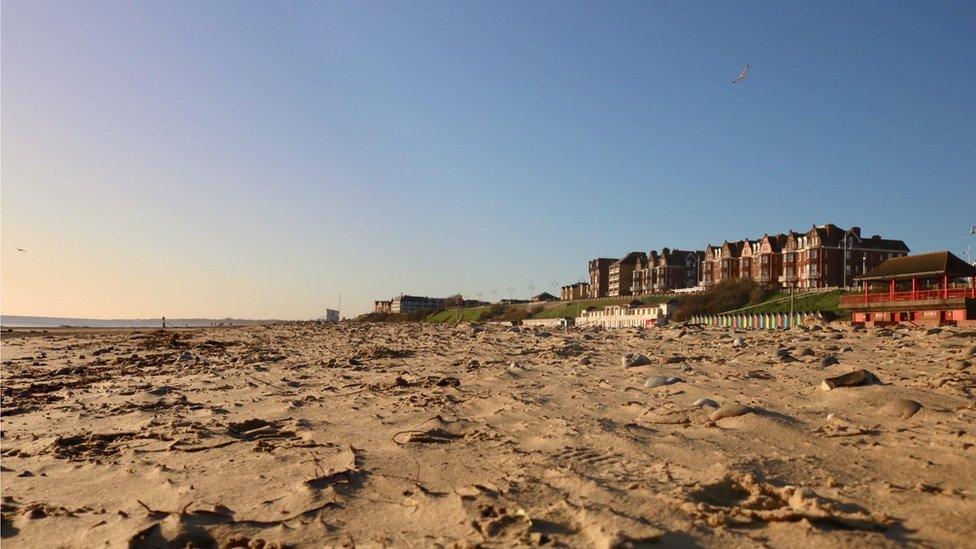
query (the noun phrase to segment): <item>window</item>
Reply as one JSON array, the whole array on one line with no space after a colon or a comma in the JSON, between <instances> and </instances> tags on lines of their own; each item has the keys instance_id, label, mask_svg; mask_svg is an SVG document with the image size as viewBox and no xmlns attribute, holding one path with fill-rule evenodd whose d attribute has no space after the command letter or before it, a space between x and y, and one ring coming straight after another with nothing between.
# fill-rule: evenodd
<instances>
[{"instance_id":1,"label":"window","mask_svg":"<svg viewBox=\"0 0 976 549\"><path fill-rule=\"evenodd\" d=\"M810 258L814 259L817 258L818 250L814 249L809 252L810 254Z\"/></svg>"},{"instance_id":2,"label":"window","mask_svg":"<svg viewBox=\"0 0 976 549\"><path fill-rule=\"evenodd\" d=\"M769 262L769 256L767 255L763 255L761 259L761 263L764 265L768 264Z\"/></svg>"}]
</instances>

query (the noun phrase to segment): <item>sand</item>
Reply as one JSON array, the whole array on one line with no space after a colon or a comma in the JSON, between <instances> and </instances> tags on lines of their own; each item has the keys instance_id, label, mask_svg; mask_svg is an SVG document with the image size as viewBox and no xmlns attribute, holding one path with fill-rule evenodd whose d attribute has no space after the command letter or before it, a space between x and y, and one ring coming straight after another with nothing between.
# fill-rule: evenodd
<instances>
[{"instance_id":1,"label":"sand","mask_svg":"<svg viewBox=\"0 0 976 549\"><path fill-rule=\"evenodd\" d=\"M579 547L676 546L739 547L970 546L976 534L976 362L973 330L854 330L842 325L769 333L681 327L643 331L514 331L503 326L297 323L268 326L170 331L58 331L3 334L2 496L3 547L76 547L567 546ZM824 380L862 369L872 375L843 378L860 384L825 388ZM676 380L645 387L652 376ZM627 354L648 357L630 368Z\"/></svg>"}]
</instances>

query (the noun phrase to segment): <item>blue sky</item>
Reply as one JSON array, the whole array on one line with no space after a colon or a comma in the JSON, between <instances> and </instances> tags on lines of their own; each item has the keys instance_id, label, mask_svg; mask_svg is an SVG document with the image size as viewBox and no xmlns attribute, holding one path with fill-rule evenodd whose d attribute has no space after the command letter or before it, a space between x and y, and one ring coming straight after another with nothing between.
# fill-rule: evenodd
<instances>
[{"instance_id":1,"label":"blue sky","mask_svg":"<svg viewBox=\"0 0 976 549\"><path fill-rule=\"evenodd\" d=\"M831 222L905 240L915 252L976 246L967 229L976 222L976 3L795 3L343 2L99 2L55 3L7 1L2 6L2 313L90 317L181 316L307 318L316 316L342 292L344 313L364 312L374 300L403 292L441 296L456 291L488 298L539 291L585 277L586 259L666 246L690 248ZM730 83L745 63L751 63L750 79L735 87Z\"/></svg>"}]
</instances>

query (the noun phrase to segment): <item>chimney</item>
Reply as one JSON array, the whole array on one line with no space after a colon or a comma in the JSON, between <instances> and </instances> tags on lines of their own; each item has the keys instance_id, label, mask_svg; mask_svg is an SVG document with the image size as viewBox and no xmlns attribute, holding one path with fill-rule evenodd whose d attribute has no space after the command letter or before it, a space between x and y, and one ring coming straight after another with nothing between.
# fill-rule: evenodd
<instances>
[{"instance_id":1,"label":"chimney","mask_svg":"<svg viewBox=\"0 0 976 549\"><path fill-rule=\"evenodd\" d=\"M856 226L852 226L854 227L851 227L850 232L854 234L857 238L861 238L861 228Z\"/></svg>"}]
</instances>

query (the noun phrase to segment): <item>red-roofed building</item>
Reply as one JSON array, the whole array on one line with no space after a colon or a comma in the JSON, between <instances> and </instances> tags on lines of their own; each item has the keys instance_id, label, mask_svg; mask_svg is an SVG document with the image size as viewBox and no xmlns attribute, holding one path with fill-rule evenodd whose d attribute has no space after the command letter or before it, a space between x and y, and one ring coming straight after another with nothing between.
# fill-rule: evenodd
<instances>
[{"instance_id":1,"label":"red-roofed building","mask_svg":"<svg viewBox=\"0 0 976 549\"><path fill-rule=\"evenodd\" d=\"M852 323L870 325L890 325L904 323L927 325L955 325L976 326L976 268L947 251L888 259L867 274L857 277L864 285L863 295L842 296L840 305L852 312Z\"/></svg>"}]
</instances>

